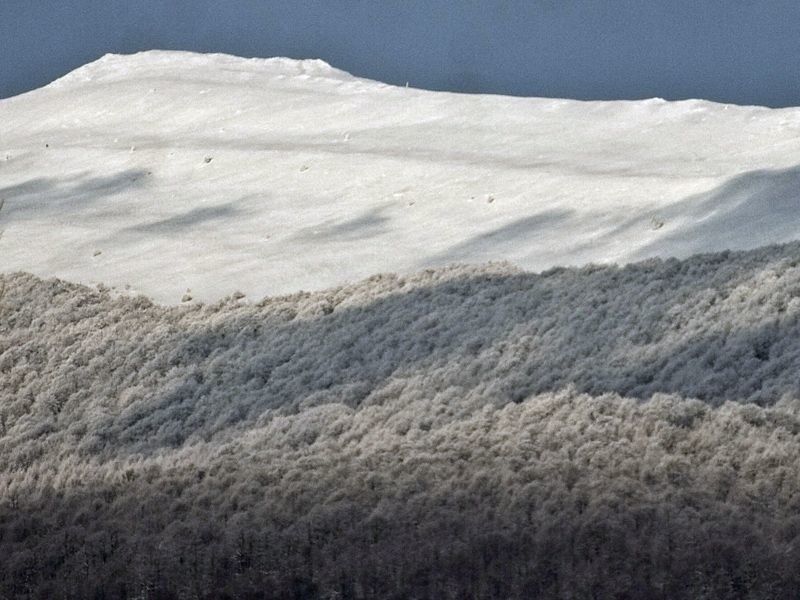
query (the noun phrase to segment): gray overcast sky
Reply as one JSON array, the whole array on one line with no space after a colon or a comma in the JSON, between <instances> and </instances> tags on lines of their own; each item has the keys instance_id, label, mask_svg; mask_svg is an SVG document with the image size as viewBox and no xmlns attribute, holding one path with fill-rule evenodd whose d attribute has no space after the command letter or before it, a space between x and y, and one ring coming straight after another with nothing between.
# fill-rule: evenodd
<instances>
[{"instance_id":1,"label":"gray overcast sky","mask_svg":"<svg viewBox=\"0 0 800 600\"><path fill-rule=\"evenodd\" d=\"M108 52L127 53L153 48L224 52L241 56L319 58L359 76L430 89L589 99L664 97L668 99L701 98L725 102L777 106L800 106L800 0L361 0L0 0L0 97L7 97L38 87Z\"/></svg>"}]
</instances>

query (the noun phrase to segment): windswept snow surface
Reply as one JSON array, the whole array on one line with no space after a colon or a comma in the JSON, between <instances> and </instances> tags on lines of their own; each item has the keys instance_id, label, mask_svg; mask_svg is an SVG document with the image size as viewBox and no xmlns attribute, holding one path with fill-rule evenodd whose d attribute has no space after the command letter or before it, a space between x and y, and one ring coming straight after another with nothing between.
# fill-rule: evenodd
<instances>
[{"instance_id":1,"label":"windswept snow surface","mask_svg":"<svg viewBox=\"0 0 800 600\"><path fill-rule=\"evenodd\" d=\"M506 260L534 272L558 265L629 261L654 256L687 256L700 251L748 248L800 238L800 110L719 105L701 101L584 102L450 94L394 87L353 77L320 61L243 59L227 56L153 51L130 56L109 55L37 91L0 102L0 215L2 271L22 270L84 283L103 282L122 290L128 285L162 303L179 303L186 295L209 302L240 289L251 298L325 288L386 271L405 273L450 263Z\"/></svg>"}]
</instances>

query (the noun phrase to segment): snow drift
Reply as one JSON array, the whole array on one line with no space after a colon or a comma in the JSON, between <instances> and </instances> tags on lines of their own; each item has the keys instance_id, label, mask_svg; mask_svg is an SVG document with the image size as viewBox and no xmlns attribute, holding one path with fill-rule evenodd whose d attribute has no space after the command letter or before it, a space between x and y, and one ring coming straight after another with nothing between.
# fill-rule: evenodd
<instances>
[{"instance_id":1,"label":"snow drift","mask_svg":"<svg viewBox=\"0 0 800 600\"><path fill-rule=\"evenodd\" d=\"M178 304L188 288L195 299L211 302L239 290L254 298L337 286L382 272L410 273L455 262L509 261L529 270L590 263L621 263L656 256L686 257L697 252L751 248L800 238L800 110L729 106L700 101L583 102L450 94L394 87L353 77L319 61L263 60L172 52L148 52L130 56L109 55L42 89L0 102L0 196L6 203L0 216L2 269L141 291L159 303Z\"/></svg>"},{"instance_id":2,"label":"snow drift","mask_svg":"<svg viewBox=\"0 0 800 600\"><path fill-rule=\"evenodd\" d=\"M237 294L217 303L163 307L146 300L20 273L4 275L0 335L0 540L2 594L201 597L210 593L254 597L583 597L590 596L791 598L800 585L800 473L800 243L619 266L596 266L529 273L503 263L429 270L411 276L377 275L356 284L247 303Z\"/></svg>"}]
</instances>

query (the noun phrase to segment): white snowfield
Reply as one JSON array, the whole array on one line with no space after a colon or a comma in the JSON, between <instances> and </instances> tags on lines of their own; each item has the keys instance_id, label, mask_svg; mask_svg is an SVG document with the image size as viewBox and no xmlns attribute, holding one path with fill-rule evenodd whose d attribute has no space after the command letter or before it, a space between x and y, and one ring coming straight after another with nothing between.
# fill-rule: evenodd
<instances>
[{"instance_id":1,"label":"white snowfield","mask_svg":"<svg viewBox=\"0 0 800 600\"><path fill-rule=\"evenodd\" d=\"M394 87L353 77L321 62L153 51L130 56L108 55L41 89L0 102L0 271L22 271L143 292L160 303L173 304L189 297L209 302L241 289L249 298L330 287L385 271L405 273L456 262L477 263L501 259L535 272L552 266L632 261L652 256L687 256L702 251L749 248L800 238L800 110L719 105L703 101L588 102L453 94Z\"/></svg>"}]
</instances>

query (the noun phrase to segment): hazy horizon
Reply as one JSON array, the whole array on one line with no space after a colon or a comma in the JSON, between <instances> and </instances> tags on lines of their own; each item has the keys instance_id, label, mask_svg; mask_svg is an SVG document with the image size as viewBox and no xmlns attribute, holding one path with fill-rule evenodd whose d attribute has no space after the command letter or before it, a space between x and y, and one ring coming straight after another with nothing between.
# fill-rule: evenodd
<instances>
[{"instance_id":1,"label":"hazy horizon","mask_svg":"<svg viewBox=\"0 0 800 600\"><path fill-rule=\"evenodd\" d=\"M165 4L150 0L136 2L86 0L68 5L46 0L35 3L12 2L0 6L0 31L6 48L0 57L0 99L37 88L109 52L126 54L149 49L219 52L248 57L318 58L355 75L399 85L435 90L582 99L696 98L726 103L783 106L800 106L800 88L794 75L800 62L800 38L795 31L800 21L800 4L779 0L744 6L714 1L699 4L683 0L664 3L624 1L602 3L510 0L493 4L491 11L479 2L450 3L413 0L397 6L338 0L321 5L307 0L287 5L246 0L233 6L202 0Z\"/></svg>"}]
</instances>

